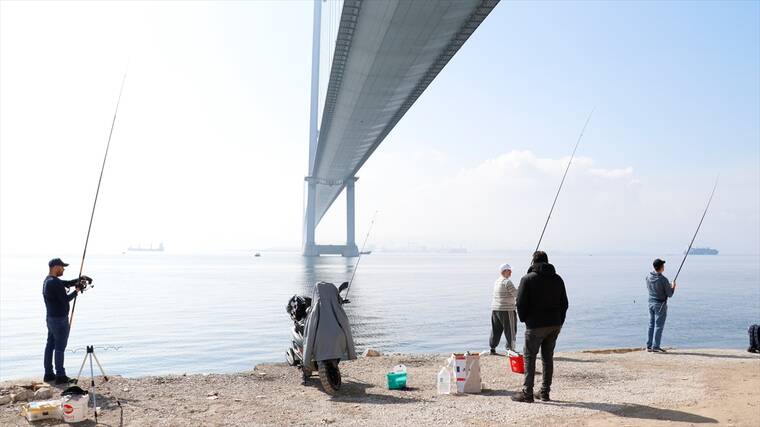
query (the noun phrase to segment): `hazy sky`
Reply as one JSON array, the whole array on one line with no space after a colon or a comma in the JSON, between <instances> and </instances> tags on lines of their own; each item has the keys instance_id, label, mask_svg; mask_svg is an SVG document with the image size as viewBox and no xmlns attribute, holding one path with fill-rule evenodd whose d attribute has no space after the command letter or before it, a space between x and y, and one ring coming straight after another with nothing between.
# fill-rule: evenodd
<instances>
[{"instance_id":1,"label":"hazy sky","mask_svg":"<svg viewBox=\"0 0 760 427\"><path fill-rule=\"evenodd\" d=\"M721 183L697 243L731 253L760 252L760 2L501 2L362 168L357 186L357 236L362 239L374 211L380 211L371 241L376 245L403 246L409 243L486 248L533 249L573 144L590 109L597 107L544 239L546 250L665 253L682 251L693 233L717 173ZM308 116L312 2L78 2L4 2L0 3L0 251L4 253L75 253L81 250L121 76L128 61L129 71L91 237L92 252L117 252L132 244L164 241L171 253L297 247L301 246L304 178L307 172ZM341 197L316 231L320 243L340 243L344 238L345 204Z\"/></svg>"}]
</instances>

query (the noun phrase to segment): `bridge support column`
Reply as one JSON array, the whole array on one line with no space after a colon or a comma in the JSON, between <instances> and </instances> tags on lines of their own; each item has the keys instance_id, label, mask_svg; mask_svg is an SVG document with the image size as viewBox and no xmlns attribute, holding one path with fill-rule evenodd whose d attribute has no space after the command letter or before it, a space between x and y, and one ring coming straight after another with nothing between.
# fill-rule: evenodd
<instances>
[{"instance_id":1,"label":"bridge support column","mask_svg":"<svg viewBox=\"0 0 760 427\"><path fill-rule=\"evenodd\" d=\"M355 242L355 183L357 179L355 176L347 180L346 185L346 195L347 207L346 222L347 226L346 237L346 247L343 256L350 257L354 257L360 254Z\"/></svg>"},{"instance_id":2,"label":"bridge support column","mask_svg":"<svg viewBox=\"0 0 760 427\"><path fill-rule=\"evenodd\" d=\"M305 220L305 230L303 254L309 257L324 255L340 255L346 257L355 257L359 255L359 250L355 242L355 183L358 178L352 177L344 181L339 181L325 182L313 177L305 177L308 184L307 195L307 202ZM347 208L346 213L346 245L320 245L315 243L315 230L317 225L316 216L316 205L317 185L341 185L345 184Z\"/></svg>"},{"instance_id":3,"label":"bridge support column","mask_svg":"<svg viewBox=\"0 0 760 427\"><path fill-rule=\"evenodd\" d=\"M305 229L304 256L319 256L315 241L316 215L316 181L310 177L307 177L306 180L308 184L307 193L306 220Z\"/></svg>"}]
</instances>

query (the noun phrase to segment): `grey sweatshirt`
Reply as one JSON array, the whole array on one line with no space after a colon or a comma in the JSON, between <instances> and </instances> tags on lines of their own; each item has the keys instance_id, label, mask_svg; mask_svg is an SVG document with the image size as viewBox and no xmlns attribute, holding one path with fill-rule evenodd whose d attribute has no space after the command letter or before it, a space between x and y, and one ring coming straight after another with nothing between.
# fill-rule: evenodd
<instances>
[{"instance_id":1,"label":"grey sweatshirt","mask_svg":"<svg viewBox=\"0 0 760 427\"><path fill-rule=\"evenodd\" d=\"M668 298L673 296L674 291L672 286L668 279L660 273L651 271L645 280L646 282L649 295L649 302L665 302Z\"/></svg>"},{"instance_id":2,"label":"grey sweatshirt","mask_svg":"<svg viewBox=\"0 0 760 427\"><path fill-rule=\"evenodd\" d=\"M496 281L494 285L492 303L491 307L493 311L516 311L516 302L517 290L511 281L500 276Z\"/></svg>"}]
</instances>

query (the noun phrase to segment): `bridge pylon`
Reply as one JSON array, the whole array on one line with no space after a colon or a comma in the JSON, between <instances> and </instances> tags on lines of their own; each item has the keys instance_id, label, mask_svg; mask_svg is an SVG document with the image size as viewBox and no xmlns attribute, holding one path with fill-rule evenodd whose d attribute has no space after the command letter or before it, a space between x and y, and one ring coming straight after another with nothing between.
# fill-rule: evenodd
<instances>
[{"instance_id":1,"label":"bridge pylon","mask_svg":"<svg viewBox=\"0 0 760 427\"><path fill-rule=\"evenodd\" d=\"M333 181L321 179L314 177L308 176L304 179L308 183L307 196L305 235L303 253L304 256L311 257L315 257L323 255L340 255L346 257L355 257L359 255L359 250L355 241L355 182L359 179L355 176L342 181ZM317 225L316 210L317 185L345 186L346 194L346 243L343 245L322 245L316 244L315 234Z\"/></svg>"}]
</instances>

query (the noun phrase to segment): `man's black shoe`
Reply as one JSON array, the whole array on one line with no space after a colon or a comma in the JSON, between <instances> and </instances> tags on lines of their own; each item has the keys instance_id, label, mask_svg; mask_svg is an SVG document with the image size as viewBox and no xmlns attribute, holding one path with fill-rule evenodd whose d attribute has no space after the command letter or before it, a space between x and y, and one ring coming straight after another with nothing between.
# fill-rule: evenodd
<instances>
[{"instance_id":1,"label":"man's black shoe","mask_svg":"<svg viewBox=\"0 0 760 427\"><path fill-rule=\"evenodd\" d=\"M62 385L69 384L75 381L67 376L56 376L55 379L55 384L58 385Z\"/></svg>"},{"instance_id":2,"label":"man's black shoe","mask_svg":"<svg viewBox=\"0 0 760 427\"><path fill-rule=\"evenodd\" d=\"M518 402L528 403L532 403L534 402L534 398L532 394L525 393L524 391L520 391L511 397L511 400Z\"/></svg>"},{"instance_id":3,"label":"man's black shoe","mask_svg":"<svg viewBox=\"0 0 760 427\"><path fill-rule=\"evenodd\" d=\"M43 382L50 383L48 382L53 382L56 378L57 377L53 374L45 374L43 378Z\"/></svg>"},{"instance_id":4,"label":"man's black shoe","mask_svg":"<svg viewBox=\"0 0 760 427\"><path fill-rule=\"evenodd\" d=\"M647 352L651 352L653 351L651 347L647 347L646 350Z\"/></svg>"},{"instance_id":5,"label":"man's black shoe","mask_svg":"<svg viewBox=\"0 0 760 427\"><path fill-rule=\"evenodd\" d=\"M654 347L653 349L652 347L652 352L657 353L665 353L667 352L663 349L658 347Z\"/></svg>"},{"instance_id":6,"label":"man's black shoe","mask_svg":"<svg viewBox=\"0 0 760 427\"><path fill-rule=\"evenodd\" d=\"M492 348L490 349L490 353L491 355L495 355L497 354L496 349Z\"/></svg>"},{"instance_id":7,"label":"man's black shoe","mask_svg":"<svg viewBox=\"0 0 760 427\"><path fill-rule=\"evenodd\" d=\"M538 399L542 401L551 401L550 396L548 391L540 390L540 391L535 393L534 395L535 399Z\"/></svg>"}]
</instances>

